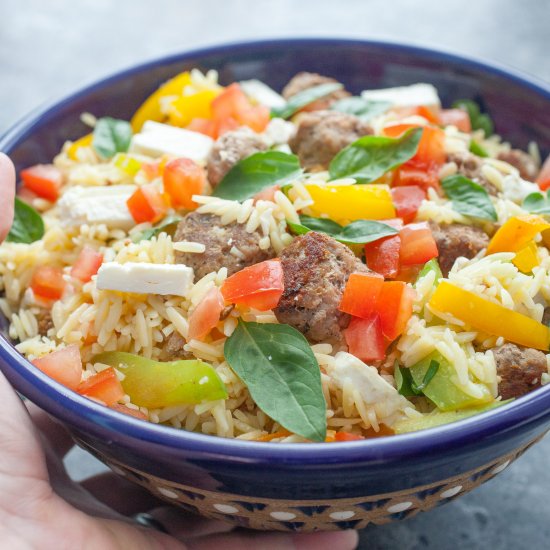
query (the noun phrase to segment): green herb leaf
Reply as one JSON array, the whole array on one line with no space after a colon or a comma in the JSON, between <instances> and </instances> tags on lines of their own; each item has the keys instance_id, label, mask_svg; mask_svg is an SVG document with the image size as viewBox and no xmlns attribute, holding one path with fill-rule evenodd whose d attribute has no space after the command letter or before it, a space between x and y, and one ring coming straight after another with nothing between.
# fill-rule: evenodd
<instances>
[{"instance_id":1,"label":"green herb leaf","mask_svg":"<svg viewBox=\"0 0 550 550\"><path fill-rule=\"evenodd\" d=\"M469 151L477 156L485 158L489 156L488 154L482 146L474 140L470 141Z\"/></svg>"},{"instance_id":2,"label":"green herb leaf","mask_svg":"<svg viewBox=\"0 0 550 550\"><path fill-rule=\"evenodd\" d=\"M356 179L358 183L371 183L379 178L389 171L397 167L410 159L416 154L423 130L418 127L407 131L403 136L395 139L379 136L364 136L343 149L332 160L329 167L330 179L336 179L346 177L351 177Z\"/></svg>"},{"instance_id":3,"label":"green herb leaf","mask_svg":"<svg viewBox=\"0 0 550 550\"><path fill-rule=\"evenodd\" d=\"M532 193L527 196L524 200L522 206L524 209L531 213L539 214L544 215L550 215L550 198L547 190L547 194L536 192Z\"/></svg>"},{"instance_id":4,"label":"green herb leaf","mask_svg":"<svg viewBox=\"0 0 550 550\"><path fill-rule=\"evenodd\" d=\"M165 232L172 236L176 229L178 224L182 220L181 216L174 215L167 217L155 226L138 233L132 237L132 241L135 243L139 242L143 240L149 240L154 237L158 236L161 232Z\"/></svg>"},{"instance_id":5,"label":"green herb leaf","mask_svg":"<svg viewBox=\"0 0 550 550\"><path fill-rule=\"evenodd\" d=\"M460 174L456 174L444 178L441 182L443 188L446 194L451 201L455 210L460 213L471 217L493 221L497 221L497 214L489 196L486 190L480 185Z\"/></svg>"},{"instance_id":6,"label":"green herb leaf","mask_svg":"<svg viewBox=\"0 0 550 550\"><path fill-rule=\"evenodd\" d=\"M330 94L343 88L343 85L339 83L325 83L304 90L290 97L284 106L272 109L271 116L287 119L289 118L302 108L309 104Z\"/></svg>"},{"instance_id":7,"label":"green herb leaf","mask_svg":"<svg viewBox=\"0 0 550 550\"><path fill-rule=\"evenodd\" d=\"M95 126L93 134L92 146L101 158L106 159L112 158L116 153L125 152L128 150L132 136L132 130L129 122L108 117L99 118Z\"/></svg>"},{"instance_id":8,"label":"green herb leaf","mask_svg":"<svg viewBox=\"0 0 550 550\"><path fill-rule=\"evenodd\" d=\"M346 226L342 226L332 220L320 218L315 218L307 216L300 216L300 224L296 224L291 222L287 222L292 231L296 234L304 234L310 231L315 231L324 233L345 244L363 244L375 241L385 237L397 234L398 230L388 225L381 222L369 220L358 220L351 223Z\"/></svg>"},{"instance_id":9,"label":"green herb leaf","mask_svg":"<svg viewBox=\"0 0 550 550\"><path fill-rule=\"evenodd\" d=\"M42 238L45 231L43 219L39 213L32 207L16 197L14 207L14 219L10 230L5 240L10 242L30 244Z\"/></svg>"},{"instance_id":10,"label":"green herb leaf","mask_svg":"<svg viewBox=\"0 0 550 550\"><path fill-rule=\"evenodd\" d=\"M413 389L414 382L409 369L400 367L397 360L395 361L394 368L394 376L398 393L406 397L416 396L417 394Z\"/></svg>"},{"instance_id":11,"label":"green herb leaf","mask_svg":"<svg viewBox=\"0 0 550 550\"><path fill-rule=\"evenodd\" d=\"M292 327L282 324L264 324L240 321L233 334L225 341L224 354L230 366L246 385L253 399L262 410L286 429L313 441L322 442L326 436L326 404L322 390L319 365L307 341L301 333Z\"/></svg>"},{"instance_id":12,"label":"green herb leaf","mask_svg":"<svg viewBox=\"0 0 550 550\"><path fill-rule=\"evenodd\" d=\"M251 197L263 190L276 184L283 185L298 178L303 173L297 156L277 151L266 151L253 154L234 165L215 189L212 195L225 199L241 201Z\"/></svg>"},{"instance_id":13,"label":"green herb leaf","mask_svg":"<svg viewBox=\"0 0 550 550\"><path fill-rule=\"evenodd\" d=\"M392 104L386 101L381 101L367 100L358 96L354 96L341 99L333 103L330 107L330 109L345 113L354 115L366 121L384 113L390 108Z\"/></svg>"},{"instance_id":14,"label":"green herb leaf","mask_svg":"<svg viewBox=\"0 0 550 550\"><path fill-rule=\"evenodd\" d=\"M482 129L487 137L493 134L494 130L494 125L489 115L485 113L481 113L479 105L474 101L466 99L461 99L454 102L452 106L455 108L459 108L464 110L468 113L470 120L472 129L475 130Z\"/></svg>"}]
</instances>

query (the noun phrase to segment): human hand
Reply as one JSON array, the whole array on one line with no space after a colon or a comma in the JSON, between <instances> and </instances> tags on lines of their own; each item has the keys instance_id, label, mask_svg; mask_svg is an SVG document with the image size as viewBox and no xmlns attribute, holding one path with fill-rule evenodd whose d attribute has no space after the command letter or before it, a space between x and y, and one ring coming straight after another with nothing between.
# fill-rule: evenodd
<instances>
[{"instance_id":1,"label":"human hand","mask_svg":"<svg viewBox=\"0 0 550 550\"><path fill-rule=\"evenodd\" d=\"M10 159L4 154L0 152L0 243L5 238L8 233L12 223L13 217L13 209L15 190L15 169Z\"/></svg>"}]
</instances>

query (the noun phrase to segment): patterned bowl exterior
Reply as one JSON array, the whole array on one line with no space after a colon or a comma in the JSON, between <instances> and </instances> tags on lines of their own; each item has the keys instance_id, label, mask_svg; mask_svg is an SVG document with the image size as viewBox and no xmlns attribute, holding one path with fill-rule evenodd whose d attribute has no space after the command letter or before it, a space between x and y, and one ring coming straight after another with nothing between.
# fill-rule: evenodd
<instances>
[{"instance_id":1,"label":"patterned bowl exterior","mask_svg":"<svg viewBox=\"0 0 550 550\"><path fill-rule=\"evenodd\" d=\"M200 489L187 485L166 480L129 467L99 453L84 442L76 439L77 444L94 455L108 466L115 473L145 488L157 497L183 509L216 520L223 521L247 528L271 531L293 531L306 532L348 529L362 529L371 524L382 524L407 518L445 503L468 492L500 473L544 436L540 436L523 447L490 463L451 478L401 491L353 498L318 500L290 500L246 497L241 495Z\"/></svg>"},{"instance_id":2,"label":"patterned bowl exterior","mask_svg":"<svg viewBox=\"0 0 550 550\"><path fill-rule=\"evenodd\" d=\"M68 390L32 367L4 337L0 335L0 368L16 389L66 425L80 444L121 474L146 487L165 500L205 515L260 529L305 530L362 527L369 523L381 523L409 516L463 494L500 471L550 428L550 385L503 407L464 421L418 433L348 443L297 445L246 442L206 436L148 423L117 413ZM66 139L76 139L88 131L79 120L82 111L128 119L137 107L159 84L180 71L195 67L218 70L222 83L258 77L278 90L299 70L315 71L341 79L354 94L364 88L402 85L423 81L435 84L445 105L460 97L478 100L491 114L498 131L518 147L525 148L531 140L538 142L543 155L550 151L550 91L547 85L503 69L444 53L402 45L354 40L324 39L292 39L227 45L176 55L131 68L85 88L29 115L0 139L0 149L11 155L18 170L31 164L50 162ZM0 316L0 329L5 329L6 322Z\"/></svg>"}]
</instances>

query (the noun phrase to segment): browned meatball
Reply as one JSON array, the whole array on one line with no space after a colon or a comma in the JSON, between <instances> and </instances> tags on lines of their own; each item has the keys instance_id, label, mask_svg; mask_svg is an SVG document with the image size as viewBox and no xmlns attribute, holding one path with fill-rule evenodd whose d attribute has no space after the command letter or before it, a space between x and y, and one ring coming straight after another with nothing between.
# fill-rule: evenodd
<instances>
[{"instance_id":1,"label":"browned meatball","mask_svg":"<svg viewBox=\"0 0 550 550\"><path fill-rule=\"evenodd\" d=\"M498 154L497 158L510 164L518 170L521 178L533 182L537 177L539 168L537 163L533 157L523 151L517 149L513 149L506 152L502 152Z\"/></svg>"},{"instance_id":2,"label":"browned meatball","mask_svg":"<svg viewBox=\"0 0 550 550\"><path fill-rule=\"evenodd\" d=\"M47 336L50 329L52 329L54 326L52 318L51 310L45 308L41 308L39 312L35 316L38 326L38 334L42 336Z\"/></svg>"},{"instance_id":3,"label":"browned meatball","mask_svg":"<svg viewBox=\"0 0 550 550\"><path fill-rule=\"evenodd\" d=\"M338 81L332 78L315 73L304 72L300 72L293 77L283 89L282 94L285 99L288 99L294 95L309 88L328 83L337 83ZM350 96L350 93L343 89L340 89L326 96L307 105L303 110L310 111L324 109L328 108L331 104L339 99Z\"/></svg>"},{"instance_id":4,"label":"browned meatball","mask_svg":"<svg viewBox=\"0 0 550 550\"><path fill-rule=\"evenodd\" d=\"M543 373L547 371L547 363L545 354L539 350L517 346L508 342L507 344L492 350L496 361L497 374L501 379L498 386L499 394L503 399L508 399L522 396L541 385L541 377Z\"/></svg>"},{"instance_id":5,"label":"browned meatball","mask_svg":"<svg viewBox=\"0 0 550 550\"><path fill-rule=\"evenodd\" d=\"M325 342L340 343L343 339L342 330L348 326L351 317L338 309L349 275L354 272L368 273L369 269L356 258L349 248L324 234L310 232L305 235L297 237L290 245L283 250L280 256L284 275L284 291L278 306L274 311L279 322L288 324L299 330L312 342Z\"/></svg>"},{"instance_id":6,"label":"browned meatball","mask_svg":"<svg viewBox=\"0 0 550 550\"><path fill-rule=\"evenodd\" d=\"M300 114L296 135L289 142L291 149L299 156L301 164L306 170L320 170L327 169L331 160L343 148L365 135L372 134L372 128L365 122L355 116L335 111L324 110Z\"/></svg>"},{"instance_id":7,"label":"browned meatball","mask_svg":"<svg viewBox=\"0 0 550 550\"><path fill-rule=\"evenodd\" d=\"M482 162L479 157L469 152L457 152L455 153L450 153L447 157L447 162L453 162L456 164L458 173L475 182L482 186L491 195L497 196L499 190L481 173Z\"/></svg>"},{"instance_id":8,"label":"browned meatball","mask_svg":"<svg viewBox=\"0 0 550 550\"><path fill-rule=\"evenodd\" d=\"M209 155L207 161L207 173L209 182L213 186L218 185L230 169L239 161L253 154L267 149L267 145L259 135L247 128L239 128L239 129L225 133L215 142Z\"/></svg>"},{"instance_id":9,"label":"browned meatball","mask_svg":"<svg viewBox=\"0 0 550 550\"><path fill-rule=\"evenodd\" d=\"M438 249L439 255L438 259L443 275L446 277L454 264L456 259L460 257L471 259L484 248L488 246L489 238L485 232L478 228L461 224L439 225L430 221L430 226Z\"/></svg>"},{"instance_id":10,"label":"browned meatball","mask_svg":"<svg viewBox=\"0 0 550 550\"><path fill-rule=\"evenodd\" d=\"M246 231L245 225L234 222L226 225L222 225L218 216L193 212L186 215L183 220L179 223L173 241L190 241L204 244L206 248L205 253L192 253L176 252L176 262L184 264L194 269L196 281L211 272L216 271L225 266L230 275L250 265L275 257L275 251L270 247L266 250L259 249L259 241L262 235L256 231L250 233ZM236 255L231 252L233 247L241 253Z\"/></svg>"}]
</instances>

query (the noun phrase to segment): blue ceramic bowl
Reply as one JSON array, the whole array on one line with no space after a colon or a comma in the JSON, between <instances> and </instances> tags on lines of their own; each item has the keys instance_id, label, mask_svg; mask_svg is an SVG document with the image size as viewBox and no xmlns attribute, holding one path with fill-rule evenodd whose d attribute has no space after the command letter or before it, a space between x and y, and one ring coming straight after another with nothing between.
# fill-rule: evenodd
<instances>
[{"instance_id":1,"label":"blue ceramic bowl","mask_svg":"<svg viewBox=\"0 0 550 550\"><path fill-rule=\"evenodd\" d=\"M340 444L279 444L244 442L191 433L143 422L110 410L69 391L30 366L5 337L0 337L0 367L16 389L66 425L79 444L115 470L170 502L196 512L252 528L286 530L361 528L370 523L382 523L410 516L461 495L501 471L550 428L550 387L539 389L505 407L451 425L407 435ZM550 89L547 85L503 69L448 54L408 46L362 41L312 39L308 40L279 40L220 46L169 57L132 68L108 78L27 116L0 140L0 149L10 154L19 169L40 162L49 162L66 139L74 139L86 132L78 117L84 111L128 119L139 104L162 82L178 72L194 67L218 70L223 83L258 77L278 90L298 71L307 70L335 76L351 90L409 84L420 81L431 82L438 88L445 104L466 96L482 103L494 119L497 131L519 148L535 140L545 154L550 148Z\"/></svg>"}]
</instances>

